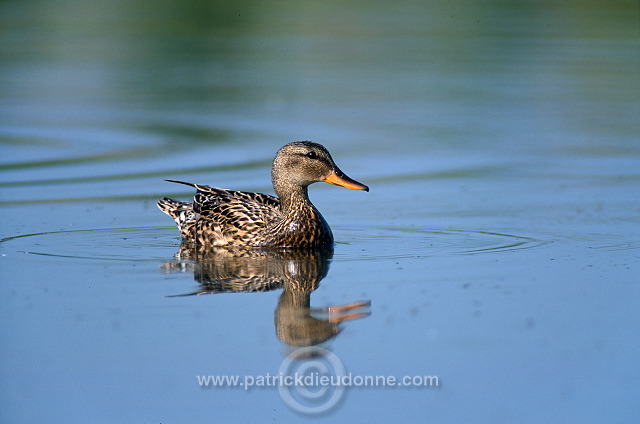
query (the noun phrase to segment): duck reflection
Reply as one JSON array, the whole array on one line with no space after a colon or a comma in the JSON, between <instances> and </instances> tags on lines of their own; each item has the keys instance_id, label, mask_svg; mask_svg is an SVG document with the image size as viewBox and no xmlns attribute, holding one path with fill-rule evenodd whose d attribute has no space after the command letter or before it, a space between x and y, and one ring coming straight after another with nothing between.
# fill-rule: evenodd
<instances>
[{"instance_id":1,"label":"duck reflection","mask_svg":"<svg viewBox=\"0 0 640 424\"><path fill-rule=\"evenodd\" d=\"M311 307L311 293L318 288L320 282L328 273L330 260L333 255L333 249L309 250L226 249L196 251L187 243L183 243L176 255L178 262L164 264L167 271L193 271L194 279L201 284L201 288L194 292L177 296L238 292L261 292L283 288L275 313L275 323L276 335L282 342L295 347L318 345L336 336L341 330L340 324L346 321L369 316L370 301L358 301L347 304L318 308Z\"/></svg>"}]
</instances>

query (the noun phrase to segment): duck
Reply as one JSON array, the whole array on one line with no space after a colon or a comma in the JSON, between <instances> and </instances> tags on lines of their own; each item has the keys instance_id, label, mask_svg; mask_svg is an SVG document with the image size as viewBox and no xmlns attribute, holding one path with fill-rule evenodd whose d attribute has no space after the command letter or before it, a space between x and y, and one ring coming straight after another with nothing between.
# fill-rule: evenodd
<instances>
[{"instance_id":1,"label":"duck","mask_svg":"<svg viewBox=\"0 0 640 424\"><path fill-rule=\"evenodd\" d=\"M296 141L285 145L278 150L272 164L271 177L276 196L266 194L231 190L176 180L165 181L186 185L197 189L192 203L180 201L165 197L157 202L159 209L175 220L182 238L196 249L211 249L219 247L266 248L324 248L333 246L334 240L332 232L327 222L309 199L308 186L317 182L325 182L354 190L369 191L369 187L349 177L337 166L328 150L321 144L309 141Z\"/></svg>"}]
</instances>

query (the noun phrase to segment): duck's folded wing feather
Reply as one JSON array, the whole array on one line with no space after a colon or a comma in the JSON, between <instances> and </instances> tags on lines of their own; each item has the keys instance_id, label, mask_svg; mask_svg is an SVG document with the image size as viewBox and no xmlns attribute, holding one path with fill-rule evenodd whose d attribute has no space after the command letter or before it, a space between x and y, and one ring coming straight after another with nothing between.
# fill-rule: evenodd
<instances>
[{"instance_id":1,"label":"duck's folded wing feather","mask_svg":"<svg viewBox=\"0 0 640 424\"><path fill-rule=\"evenodd\" d=\"M260 193L253 193L238 191L222 189L206 186L198 186L197 189L198 190L194 198L194 210L198 211L204 207L210 207L213 205L232 204L236 203L245 204L249 207L279 210L280 202L276 197Z\"/></svg>"},{"instance_id":2,"label":"duck's folded wing feather","mask_svg":"<svg viewBox=\"0 0 640 424\"><path fill-rule=\"evenodd\" d=\"M172 180L172 182L184 184L196 188L197 192L193 202L193 210L198 216L196 227L196 232L207 239L212 245L222 245L234 240L241 239L247 241L262 233L264 229L280 218L280 202L276 197L265 194L222 189L203 185Z\"/></svg>"}]
</instances>

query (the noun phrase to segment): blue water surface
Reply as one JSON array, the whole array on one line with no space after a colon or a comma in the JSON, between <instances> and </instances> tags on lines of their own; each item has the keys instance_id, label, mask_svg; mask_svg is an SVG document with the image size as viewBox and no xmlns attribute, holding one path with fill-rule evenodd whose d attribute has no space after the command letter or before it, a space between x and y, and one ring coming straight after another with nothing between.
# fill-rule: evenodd
<instances>
[{"instance_id":1,"label":"blue water surface","mask_svg":"<svg viewBox=\"0 0 640 424\"><path fill-rule=\"evenodd\" d=\"M21 0L0 4L0 239L0 419L1 423L226 422L327 422L630 423L640 418L639 311L640 66L637 4L633 2L563 4L478 2L287 1L273 2L137 1ZM336 241L332 256L194 259L183 254L175 224L154 205L163 196L189 200L194 191L162 180L179 179L241 190L271 193L270 168L275 151L286 142L309 139L326 145L343 172L372 188L368 194L319 183L310 187L310 197L332 227ZM287 373L286 364L307 375L349 374L438 384L331 387L287 387L255 384L258 378ZM249 387L203 387L198 376L236 376Z\"/></svg>"}]
</instances>

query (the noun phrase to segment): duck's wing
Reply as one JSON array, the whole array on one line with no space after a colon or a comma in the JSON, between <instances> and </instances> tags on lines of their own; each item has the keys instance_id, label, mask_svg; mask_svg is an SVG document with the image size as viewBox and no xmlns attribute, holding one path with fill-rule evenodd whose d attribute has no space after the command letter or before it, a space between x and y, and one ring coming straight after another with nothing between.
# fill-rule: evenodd
<instances>
[{"instance_id":1,"label":"duck's wing","mask_svg":"<svg viewBox=\"0 0 640 424\"><path fill-rule=\"evenodd\" d=\"M252 209L257 213L264 213L266 210L269 215L273 211L278 211L280 206L279 200L273 196L261 193L254 193L231 190L217 188L205 186L196 187L198 191L194 198L194 209L197 213L204 209L219 205L230 204L234 204L245 205L248 209Z\"/></svg>"},{"instance_id":2,"label":"duck's wing","mask_svg":"<svg viewBox=\"0 0 640 424\"><path fill-rule=\"evenodd\" d=\"M251 204L255 203L259 208L261 206L270 209L278 209L280 205L279 199L273 196L261 193L256 193L239 191L224 189L193 183L175 180L165 180L167 181L191 186L197 190L194 200L193 207L194 211L199 213L201 209L215 205L227 203L244 202Z\"/></svg>"},{"instance_id":3,"label":"duck's wing","mask_svg":"<svg viewBox=\"0 0 640 424\"><path fill-rule=\"evenodd\" d=\"M250 244L253 239L260 236L261 230L280 217L280 202L276 197L265 194L222 189L203 185L178 181L171 181L178 183L185 184L196 188L197 192L194 198L193 209L199 216L196 225L196 236L201 242L215 246L230 244L237 241Z\"/></svg>"}]
</instances>

